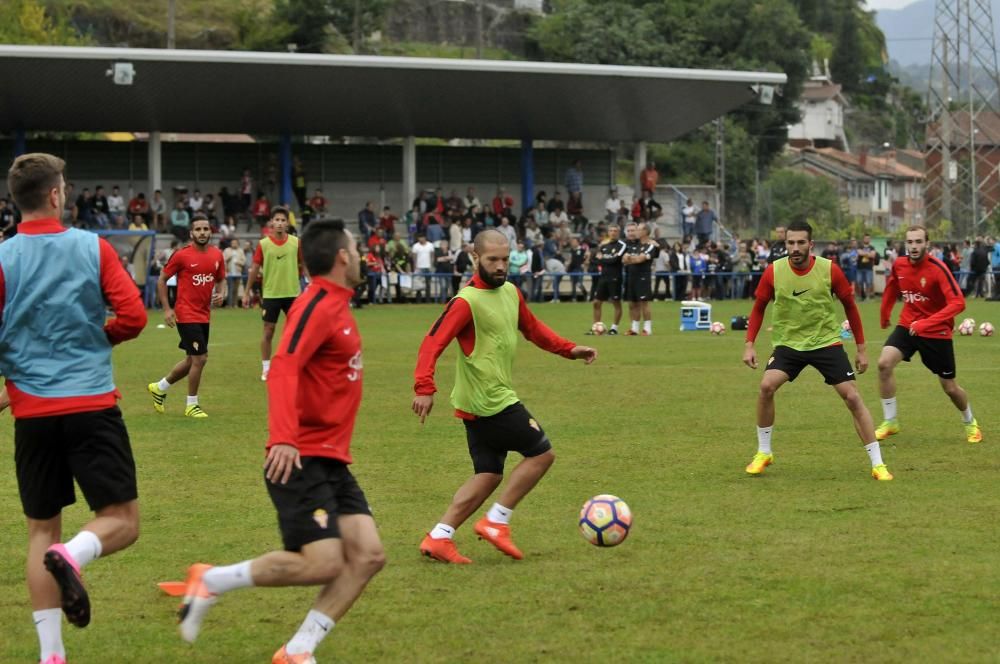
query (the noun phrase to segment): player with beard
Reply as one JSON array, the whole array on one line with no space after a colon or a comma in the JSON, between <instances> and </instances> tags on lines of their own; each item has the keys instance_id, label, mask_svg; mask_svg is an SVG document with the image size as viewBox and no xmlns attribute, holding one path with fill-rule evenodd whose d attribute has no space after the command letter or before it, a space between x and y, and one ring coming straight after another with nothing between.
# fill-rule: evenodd
<instances>
[{"instance_id":1,"label":"player with beard","mask_svg":"<svg viewBox=\"0 0 1000 664\"><path fill-rule=\"evenodd\" d=\"M955 317L965 309L965 302L963 294L950 270L940 260L928 255L927 230L921 226L910 226L905 235L907 255L894 261L883 293L880 322L883 330L890 325L892 309L900 294L904 303L898 324L885 343L878 361L880 395L882 400L884 420L875 432L877 439L883 440L900 431L896 409L896 386L893 371L900 361L909 361L918 351L923 364L938 377L942 388L962 415L968 443L979 443L983 439L981 430L971 410L967 394L955 380L956 370L952 338Z\"/></svg>"},{"instance_id":2,"label":"player with beard","mask_svg":"<svg viewBox=\"0 0 1000 664\"><path fill-rule=\"evenodd\" d=\"M161 414L165 411L165 401L169 387L186 376L188 380L188 395L184 414L188 417L206 418L207 414L201 407L198 400L200 381L207 359L211 309L211 305L220 306L225 299L227 291L224 256L219 249L209 245L212 235L210 223L203 213L196 213L191 223L191 243L175 252L161 272L157 285L157 291L163 307L164 322L171 328L176 326L181 340L178 347L186 352L186 358L174 366L168 374L158 381L149 384L147 388L151 395L154 409ZM177 275L177 295L174 310L169 305L167 294L167 279Z\"/></svg>"},{"instance_id":3,"label":"player with beard","mask_svg":"<svg viewBox=\"0 0 1000 664\"><path fill-rule=\"evenodd\" d=\"M774 351L767 363L760 386L757 407L758 451L746 469L747 474L759 475L772 463L771 436L775 415L774 395L785 382L793 381L807 365L816 368L844 401L852 415L856 430L870 458L872 477L877 480L893 480L882 459L871 415L860 396L855 380L855 372L864 373L868 366L864 334L851 286L840 268L826 258L810 256L813 245L810 224L798 221L789 225L784 236L788 255L767 266L757 289L747 332L743 363L755 370L758 364L754 346L768 303L773 300L776 305L772 319ZM834 306L835 299L840 299L856 340L857 352L853 369L840 340L841 325Z\"/></svg>"},{"instance_id":4,"label":"player with beard","mask_svg":"<svg viewBox=\"0 0 1000 664\"><path fill-rule=\"evenodd\" d=\"M474 526L475 532L505 554L520 560L523 556L510 538L509 523L513 510L545 474L554 461L551 443L542 428L521 403L512 387L512 363L516 352L518 331L536 346L570 359L583 359L587 365L596 359L597 351L560 337L531 313L520 290L507 281L510 247L506 236L492 229L480 232L473 243L474 277L450 302L422 342L416 368L412 409L423 421L432 411L435 389L434 375L437 358L455 338L460 347L454 388L450 397L456 413L465 426L474 475L456 493L451 504L433 529L419 546L422 554L445 563L471 563L457 551L452 537L458 527L467 520L501 484L506 456L512 450L525 457L514 469L498 500Z\"/></svg>"},{"instance_id":5,"label":"player with beard","mask_svg":"<svg viewBox=\"0 0 1000 664\"><path fill-rule=\"evenodd\" d=\"M350 445L362 393L363 366L361 337L349 306L355 287L363 282L356 242L340 220L312 221L303 232L303 254L311 282L290 310L268 381L268 438L264 475L268 492L277 512L284 549L228 566L192 565L188 572L185 596L180 612L180 634L189 643L197 639L205 617L221 595L244 587L322 586L298 632L272 656L272 664L315 664L314 651L352 606L385 563L383 547L365 495L348 467L352 460Z\"/></svg>"}]
</instances>

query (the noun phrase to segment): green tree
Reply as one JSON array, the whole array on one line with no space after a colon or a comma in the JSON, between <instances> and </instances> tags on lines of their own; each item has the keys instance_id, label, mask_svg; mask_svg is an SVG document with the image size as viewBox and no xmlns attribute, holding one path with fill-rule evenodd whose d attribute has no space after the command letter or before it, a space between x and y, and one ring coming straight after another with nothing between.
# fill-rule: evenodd
<instances>
[{"instance_id":1,"label":"green tree","mask_svg":"<svg viewBox=\"0 0 1000 664\"><path fill-rule=\"evenodd\" d=\"M566 62L581 62L597 64L626 64L652 66L667 66L670 59L663 39L654 23L642 9L634 7L626 2L592 3L585 0L559 0L552 15L547 19L536 22L529 30L530 37L535 40L547 60Z\"/></svg>"},{"instance_id":2,"label":"green tree","mask_svg":"<svg viewBox=\"0 0 1000 664\"><path fill-rule=\"evenodd\" d=\"M768 203L769 217L775 226L784 226L796 220L808 220L814 227L814 235L832 239L837 235L836 230L842 220L841 202L834 185L824 178L812 176L790 169L780 169L771 173L764 186L766 199Z\"/></svg>"},{"instance_id":3,"label":"green tree","mask_svg":"<svg viewBox=\"0 0 1000 664\"><path fill-rule=\"evenodd\" d=\"M836 5L839 10L839 21L836 32L835 47L831 64L831 73L834 80L843 85L845 92L852 92L859 89L866 69L866 64L862 56L862 41L860 36L861 24L855 10L855 0L839 0Z\"/></svg>"},{"instance_id":4,"label":"green tree","mask_svg":"<svg viewBox=\"0 0 1000 664\"><path fill-rule=\"evenodd\" d=\"M30 45L85 45L91 43L89 36L79 34L67 20L65 14L56 15L47 11L38 0L3 0L0 4L0 43Z\"/></svg>"},{"instance_id":5,"label":"green tree","mask_svg":"<svg viewBox=\"0 0 1000 664\"><path fill-rule=\"evenodd\" d=\"M234 39L231 47L236 50L270 51L285 50L295 29L292 25L276 16L270 0L244 0L236 8L232 16L232 22L234 29Z\"/></svg>"},{"instance_id":6,"label":"green tree","mask_svg":"<svg viewBox=\"0 0 1000 664\"><path fill-rule=\"evenodd\" d=\"M356 52L364 51L366 37L380 27L390 0L277 0L275 7L277 17L295 27L291 37L300 52L320 52L343 51L348 44Z\"/></svg>"}]
</instances>

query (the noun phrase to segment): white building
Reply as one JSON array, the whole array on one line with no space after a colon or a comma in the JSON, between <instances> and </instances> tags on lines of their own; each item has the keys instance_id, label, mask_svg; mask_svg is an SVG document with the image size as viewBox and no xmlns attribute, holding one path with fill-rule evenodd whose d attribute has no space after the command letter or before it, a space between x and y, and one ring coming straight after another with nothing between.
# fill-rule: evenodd
<instances>
[{"instance_id":1,"label":"white building","mask_svg":"<svg viewBox=\"0 0 1000 664\"><path fill-rule=\"evenodd\" d=\"M849 151L846 135L844 131L844 114L848 104L841 91L843 86L832 82L827 65L825 72L820 72L818 66L814 63L812 76L805 84L798 104L801 114L800 122L789 127L789 143L794 147L832 147L843 150Z\"/></svg>"}]
</instances>

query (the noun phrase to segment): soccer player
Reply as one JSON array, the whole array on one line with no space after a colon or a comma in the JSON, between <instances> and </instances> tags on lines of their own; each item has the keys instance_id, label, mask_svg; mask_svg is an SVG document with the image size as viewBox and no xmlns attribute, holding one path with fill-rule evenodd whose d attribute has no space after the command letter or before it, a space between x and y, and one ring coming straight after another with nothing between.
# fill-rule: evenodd
<instances>
[{"instance_id":1,"label":"soccer player","mask_svg":"<svg viewBox=\"0 0 1000 664\"><path fill-rule=\"evenodd\" d=\"M211 225L203 213L196 213L191 224L191 242L173 254L158 277L157 290L163 309L164 322L168 327L176 327L180 337L179 348L186 352L186 358L175 365L166 376L147 386L155 411L163 414L168 387L187 376L188 392L184 415L193 418L207 418L207 413L200 407L198 395L201 378L207 359L210 325L211 305L219 306L224 302L227 290L224 256L217 247L209 245L212 235ZM175 274L177 278L177 294L174 309L168 304L167 281Z\"/></svg>"},{"instance_id":2,"label":"soccer player","mask_svg":"<svg viewBox=\"0 0 1000 664\"><path fill-rule=\"evenodd\" d=\"M551 444L542 428L521 403L511 385L511 369L516 349L518 331L536 346L570 359L583 359L587 365L596 360L597 350L563 339L532 315L520 290L506 280L510 250L506 236L491 228L476 235L473 254L475 271L472 280L448 304L423 341L417 362L412 410L423 420L432 410L435 390L434 375L437 359L454 338L460 346L455 383L451 396L456 415L464 422L475 475L459 489L441 520L419 545L422 554L446 563L471 563L457 549L452 538L457 528L482 505L501 483L507 452L516 451L524 457L512 472L509 481L485 517L474 524L475 533L515 560L524 557L510 538L509 522L515 507L545 474L555 459Z\"/></svg>"},{"instance_id":3,"label":"soccer player","mask_svg":"<svg viewBox=\"0 0 1000 664\"><path fill-rule=\"evenodd\" d=\"M629 302L630 328L626 335L633 336L640 334L640 321L643 321L641 335L648 336L652 334L652 323L650 307L652 296L651 279L653 262L659 254L659 246L650 239L648 225L630 222L626 227L627 238L631 232L632 239L627 242L626 254L622 257L626 272L626 298Z\"/></svg>"},{"instance_id":4,"label":"soccer player","mask_svg":"<svg viewBox=\"0 0 1000 664\"><path fill-rule=\"evenodd\" d=\"M286 207L277 206L272 209L269 224L271 235L261 239L255 251L249 272L242 303L244 308L249 308L252 289L263 268L262 305L263 332L261 343L262 372L261 380L266 382L269 371L273 336L280 313L284 312L287 318L290 309L300 291L300 278L304 269L302 253L298 238L289 234L289 212Z\"/></svg>"},{"instance_id":5,"label":"soccer player","mask_svg":"<svg viewBox=\"0 0 1000 664\"><path fill-rule=\"evenodd\" d=\"M361 339L349 306L354 287L362 283L356 242L340 221L318 220L306 226L303 239L304 259L312 281L291 309L268 380L269 432L264 480L277 513L285 551L270 552L255 559L223 567L196 564L189 567L186 592L180 611L180 632L185 641L194 642L208 611L222 593L253 586L280 587L310 585L322 586L318 596L297 633L273 655L273 664L314 664L312 653L361 594L369 581L385 564L384 552L368 502L348 467L351 462L350 442L362 393L362 362Z\"/></svg>"},{"instance_id":6,"label":"soccer player","mask_svg":"<svg viewBox=\"0 0 1000 664\"><path fill-rule=\"evenodd\" d=\"M767 266L756 291L756 298L748 326L743 362L754 370L758 365L754 344L769 302L774 300L775 310L772 318L774 350L765 368L757 403L757 425L758 451L746 469L747 474L760 475L772 462L771 437L775 414L774 395L787 381L793 381L807 365L816 368L844 401L853 417L855 428L870 458L872 477L877 480L893 480L883 462L871 415L860 396L855 380L855 372L864 373L868 366L864 334L851 286L840 268L827 259L812 256L811 226L802 220L788 225L785 234L786 256ZM841 301L858 346L853 369L840 340L841 325L834 306L835 298Z\"/></svg>"},{"instance_id":7,"label":"soccer player","mask_svg":"<svg viewBox=\"0 0 1000 664\"><path fill-rule=\"evenodd\" d=\"M0 395L0 407L9 402L14 419L14 456L20 496L28 531L27 582L43 664L65 664L66 656L61 634L60 608L70 623L83 628L90 623L90 601L81 576L82 568L97 559L130 546L138 536L139 521L135 465L128 434L116 401L122 396L114 386L111 362L112 346L140 335L147 319L139 294L111 245L93 233L64 227L60 221L65 203L64 161L50 154L32 153L18 157L8 171L7 186L23 215L18 234L0 245L0 371L6 379L5 395ZM62 528L61 509L75 502L74 479L96 516L68 541L60 543ZM106 302L116 315L106 322Z\"/></svg>"},{"instance_id":8,"label":"soccer player","mask_svg":"<svg viewBox=\"0 0 1000 664\"><path fill-rule=\"evenodd\" d=\"M614 322L609 330L609 334L618 335L618 328L622 315L621 297L622 293L622 261L626 248L626 243L619 239L620 229L617 224L610 224L608 231L608 237L597 249L595 259L600 271L593 307L593 320L595 324L601 321L603 305L608 299L612 302L614 310Z\"/></svg>"},{"instance_id":9,"label":"soccer player","mask_svg":"<svg viewBox=\"0 0 1000 664\"><path fill-rule=\"evenodd\" d=\"M907 255L894 261L882 297L880 322L883 330L890 325L892 310L898 296L902 295L904 304L897 326L885 343L878 361L880 395L882 400L884 420L875 431L877 439L882 440L900 431L897 415L896 388L894 369L900 361L908 361L919 351L923 365L938 376L941 387L961 413L968 443L982 442L982 432L972 412L966 392L955 380L956 368L952 338L954 317L965 309L965 301L962 291L951 272L943 262L929 255L927 231L923 226L910 226L905 235Z\"/></svg>"}]
</instances>

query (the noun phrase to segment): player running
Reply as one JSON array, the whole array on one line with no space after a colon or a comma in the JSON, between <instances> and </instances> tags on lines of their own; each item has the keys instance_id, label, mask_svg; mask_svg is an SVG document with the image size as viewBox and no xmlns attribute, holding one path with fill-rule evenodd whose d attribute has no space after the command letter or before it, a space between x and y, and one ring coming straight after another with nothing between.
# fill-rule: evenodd
<instances>
[{"instance_id":1,"label":"player running","mask_svg":"<svg viewBox=\"0 0 1000 664\"><path fill-rule=\"evenodd\" d=\"M9 170L6 184L23 215L17 234L0 245L0 371L7 380L0 408L10 405L14 419L14 456L20 496L28 531L27 582L43 664L65 664L66 656L61 633L61 612L76 627L86 627L91 620L90 600L81 575L82 568L101 556L107 556L132 544L138 536L139 521L135 465L128 434L116 401L121 397L114 384L111 364L112 346L138 336L148 320L138 292L111 245L90 232L64 228L60 220L65 204L64 160L35 152L18 157ZM74 479L96 516L63 545L61 509L75 502ZM116 315L105 323L107 303Z\"/></svg>"},{"instance_id":2,"label":"player running","mask_svg":"<svg viewBox=\"0 0 1000 664\"><path fill-rule=\"evenodd\" d=\"M640 334L640 322L642 322L641 336L648 336L652 335L652 323L650 305L652 297L652 266L659 254L659 245L651 240L647 224L637 224L630 222L626 227L627 238L630 233L633 238L628 241L623 261L626 273L626 298L629 303L630 328L626 336L635 336Z\"/></svg>"},{"instance_id":3,"label":"player running","mask_svg":"<svg viewBox=\"0 0 1000 664\"><path fill-rule=\"evenodd\" d=\"M203 213L196 213L191 223L191 243L175 252L161 272L157 284L157 293L162 304L165 325L176 328L180 337L179 348L186 352L186 358L175 365L165 377L147 386L155 412L164 413L168 387L187 376L188 380L188 393L184 415L193 418L208 418L207 413L200 407L198 395L201 378L207 359L210 326L211 306L223 304L227 291L224 256L219 249L209 245L212 235L210 223ZM167 280L177 275L177 294L174 310L168 305Z\"/></svg>"},{"instance_id":4,"label":"player running","mask_svg":"<svg viewBox=\"0 0 1000 664\"><path fill-rule=\"evenodd\" d=\"M195 564L188 569L186 594L180 610L180 632L185 641L194 642L208 610L224 592L255 586L276 587L318 585L323 587L298 631L272 658L274 664L314 664L312 653L362 593L369 580L384 566L384 552L364 494L347 466L352 462L350 442L362 393L362 362L361 339L349 306L354 287L362 283L359 257L354 238L339 221L323 220L309 223L303 236L304 260L313 281L290 311L268 381L269 433L265 471L267 490L276 509L285 550L272 552L255 559L223 567Z\"/></svg>"},{"instance_id":5,"label":"player running","mask_svg":"<svg viewBox=\"0 0 1000 664\"><path fill-rule=\"evenodd\" d=\"M622 261L626 248L625 242L619 239L620 230L618 224L611 224L608 230L608 237L597 249L595 259L600 271L593 307L593 323L601 322L602 312L604 302L611 300L614 310L614 322L608 331L609 335L617 335L622 313L621 299L622 291Z\"/></svg>"},{"instance_id":6,"label":"player running","mask_svg":"<svg viewBox=\"0 0 1000 664\"><path fill-rule=\"evenodd\" d=\"M516 350L518 331L539 348L590 364L597 358L597 350L563 339L531 314L519 289L507 281L510 247L506 236L492 229L482 231L475 237L473 255L475 271L472 280L448 304L423 341L417 362L412 410L423 420L432 411L435 389L434 376L436 360L454 338L460 346L455 383L451 396L456 415L464 422L475 475L460 488L439 523L419 544L422 554L449 563L471 563L470 559L459 553L452 539L456 529L483 504L501 483L507 452L516 451L524 457L512 472L507 485L489 511L474 526L475 533L515 560L524 557L510 538L509 522L515 507L545 474L555 459L551 444L543 429L520 402L511 385L512 364Z\"/></svg>"},{"instance_id":7,"label":"player running","mask_svg":"<svg viewBox=\"0 0 1000 664\"><path fill-rule=\"evenodd\" d=\"M882 400L884 420L875 431L878 441L900 432L897 416L896 385L893 371L900 361L909 361L918 351L923 364L938 377L942 388L962 415L967 441L974 444L982 441L982 432L972 412L966 392L955 380L956 370L952 338L954 318L966 308L964 296L953 275L943 262L929 255L927 231L923 226L910 226L905 235L907 256L898 258L893 264L882 297L880 322L883 329L890 326L892 310L900 294L904 303L897 326L885 343L878 361L880 395Z\"/></svg>"},{"instance_id":8,"label":"player running","mask_svg":"<svg viewBox=\"0 0 1000 664\"><path fill-rule=\"evenodd\" d=\"M288 234L290 212L286 207L276 206L271 210L271 218L268 224L271 230L270 237L264 237L257 245L249 272L242 303L243 308L249 308L253 288L263 268L262 301L263 330L261 344L262 369L261 380L266 381L269 373L273 336L280 313L284 312L287 319L291 306L300 292L300 278L304 271L303 255L298 238Z\"/></svg>"},{"instance_id":9,"label":"player running","mask_svg":"<svg viewBox=\"0 0 1000 664\"><path fill-rule=\"evenodd\" d=\"M812 256L811 225L798 221L789 225L784 236L788 255L767 266L756 291L756 298L748 326L743 362L752 369L758 368L754 344L769 302L774 300L773 331L774 351L765 368L757 403L757 425L758 451L746 469L747 474L760 475L772 462L771 437L775 414L774 395L785 382L793 381L807 365L816 368L841 397L852 414L856 430L870 458L872 477L877 480L893 480L883 462L871 415L860 396L855 380L855 372L864 373L868 367L863 329L851 286L840 268L829 260ZM855 337L857 348L854 369L840 341L841 326L833 304L835 298L840 300Z\"/></svg>"}]
</instances>

